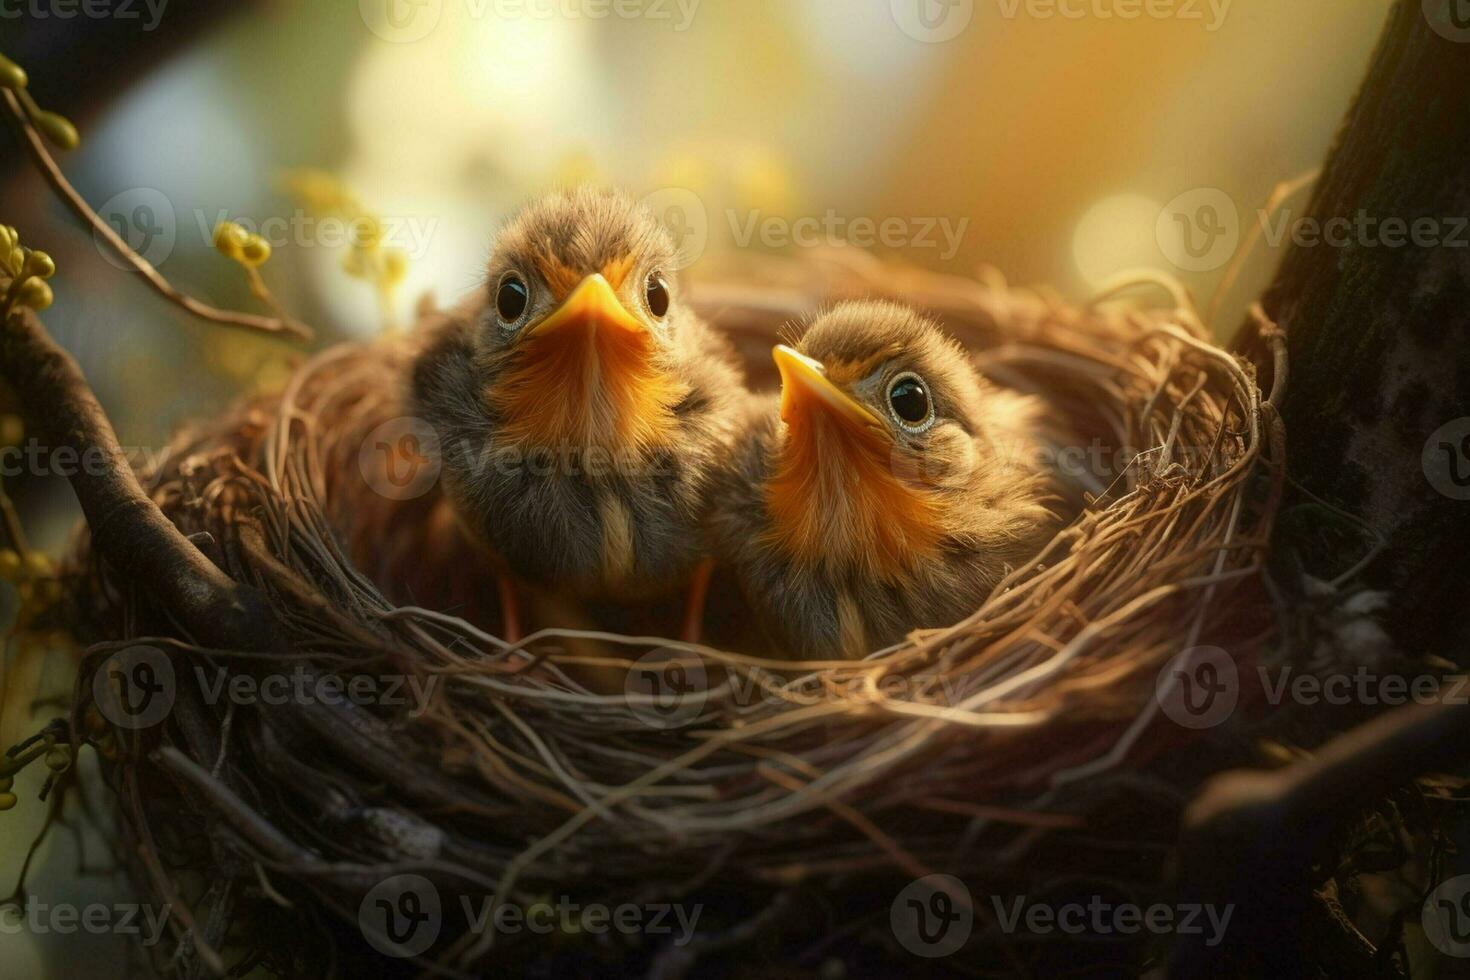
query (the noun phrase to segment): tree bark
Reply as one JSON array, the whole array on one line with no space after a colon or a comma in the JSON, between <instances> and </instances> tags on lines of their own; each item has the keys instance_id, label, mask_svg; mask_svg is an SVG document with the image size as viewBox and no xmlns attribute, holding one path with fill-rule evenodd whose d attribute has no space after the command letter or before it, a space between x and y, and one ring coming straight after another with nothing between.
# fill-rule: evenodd
<instances>
[{"instance_id":1,"label":"tree bark","mask_svg":"<svg viewBox=\"0 0 1470 980\"><path fill-rule=\"evenodd\" d=\"M1282 408L1288 439L1288 473L1302 491L1299 508L1278 520L1275 556L1294 551L1308 573L1327 579L1354 567L1364 555L1345 552L1318 497L1371 524L1383 539L1383 551L1362 570L1368 584L1394 593L1387 625L1402 654L1416 658L1432 652L1467 662L1464 561L1470 541L1470 494L1452 478L1470 475L1470 442L1444 436L1441 428L1470 414L1470 131L1470 22L1456 40L1432 25L1422 0L1399 0L1305 214L1313 229L1347 219L1348 242L1295 247L1287 254L1261 305L1286 332L1291 378ZM1212 779L1184 816L1177 884L1180 901L1235 909L1225 942L1212 949L1195 937L1182 937L1174 951L1171 976L1387 974L1391 964L1347 949L1344 930L1328 928L1311 891L1325 874L1333 832L1379 796L1434 767L1451 767L1466 757L1470 707L1443 703L1401 708L1326 743L1311 759L1271 772L1231 772ZM1261 338L1249 323L1236 342L1270 375ZM1388 218L1433 237L1396 245L1385 239Z\"/></svg>"},{"instance_id":2,"label":"tree bark","mask_svg":"<svg viewBox=\"0 0 1470 980\"><path fill-rule=\"evenodd\" d=\"M1447 12L1463 0L1440 0L1445 14L1437 31L1420 0L1399 0L1306 211L1315 228L1336 220L1338 242L1294 247L1285 257L1262 305L1287 334L1292 379L1282 410L1289 441L1288 473L1300 487L1369 523L1384 538L1385 550L1365 571L1367 585L1394 593L1388 629L1406 655L1438 654L1465 663L1470 619L1462 614L1467 591L1466 555L1470 553L1470 501L1446 495L1425 472L1432 461L1438 482L1470 473L1470 442L1461 445L1459 432L1435 435L1447 424L1470 415L1470 73L1470 29L1458 32ZM1308 507L1280 521L1278 543L1300 554L1304 569L1323 579L1348 569L1361 557L1364 548L1324 530L1323 509ZM1409 229L1400 244L1390 221ZM1341 218L1351 223L1343 244Z\"/></svg>"},{"instance_id":3,"label":"tree bark","mask_svg":"<svg viewBox=\"0 0 1470 980\"><path fill-rule=\"evenodd\" d=\"M33 312L22 308L0 323L0 377L14 386L36 426L54 448L67 450L77 462L70 477L90 530L93 549L121 575L154 595L188 633L204 644L224 649L287 652L286 639L269 601L255 589L232 580L199 551L158 508L142 489L104 412L86 382L76 361L52 341ZM10 282L0 278L0 289Z\"/></svg>"}]
</instances>

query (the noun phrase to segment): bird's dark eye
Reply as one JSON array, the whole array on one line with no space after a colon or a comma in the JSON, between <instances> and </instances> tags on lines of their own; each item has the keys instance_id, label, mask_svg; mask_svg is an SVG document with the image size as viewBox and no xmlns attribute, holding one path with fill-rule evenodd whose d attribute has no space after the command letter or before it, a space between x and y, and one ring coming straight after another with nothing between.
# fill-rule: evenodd
<instances>
[{"instance_id":1,"label":"bird's dark eye","mask_svg":"<svg viewBox=\"0 0 1470 980\"><path fill-rule=\"evenodd\" d=\"M519 319L528 307L529 291L525 282L517 274L509 274L501 282L496 293L496 310L500 318L507 323L513 323Z\"/></svg>"},{"instance_id":2,"label":"bird's dark eye","mask_svg":"<svg viewBox=\"0 0 1470 980\"><path fill-rule=\"evenodd\" d=\"M912 373L901 376L894 381L889 390L889 400L893 411L899 421L907 427L918 427L928 421L932 413L932 406L928 391L922 379Z\"/></svg>"},{"instance_id":3,"label":"bird's dark eye","mask_svg":"<svg viewBox=\"0 0 1470 980\"><path fill-rule=\"evenodd\" d=\"M668 285L661 272L655 271L648 276L646 287L646 300L649 310L654 317L661 318L667 314L670 304L670 295Z\"/></svg>"}]
</instances>

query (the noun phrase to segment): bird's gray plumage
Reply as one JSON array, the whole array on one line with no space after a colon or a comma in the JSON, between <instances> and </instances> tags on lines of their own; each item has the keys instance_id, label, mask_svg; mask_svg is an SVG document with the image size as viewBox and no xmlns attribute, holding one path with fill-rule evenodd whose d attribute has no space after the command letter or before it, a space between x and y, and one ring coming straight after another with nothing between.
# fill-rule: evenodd
<instances>
[{"instance_id":1,"label":"bird's gray plumage","mask_svg":"<svg viewBox=\"0 0 1470 980\"><path fill-rule=\"evenodd\" d=\"M411 401L441 437L444 486L461 520L499 555L513 572L537 583L589 597L635 598L674 589L705 554L702 533L714 472L728 460L735 435L734 418L745 393L732 348L680 302L676 284L667 316L655 321L636 293L652 269L672 280L674 249L651 215L621 193L585 189L552 195L527 209L503 230L490 261L487 289L448 315L428 336L412 370ZM607 269L627 272L617 292L626 307L645 319L656 340L650 356L657 370L679 383L664 437L639 446L533 445L506 437L508 420L493 393L526 366L522 333L504 330L496 318L493 295L501 276L513 269L531 281L531 323L548 313L568 287L562 276L576 279ZM629 545L629 560L609 556L609 540ZM547 408L567 393L553 382L543 394Z\"/></svg>"},{"instance_id":2,"label":"bird's gray plumage","mask_svg":"<svg viewBox=\"0 0 1470 980\"><path fill-rule=\"evenodd\" d=\"M796 348L827 365L848 365L856 374L843 384L848 393L889 422L895 437L891 467L903 483L932 496L941 529L931 555L896 574L876 574L867 556L841 557L855 527L834 517L813 553L793 554L773 537L772 484L789 436L773 397L746 405L740 446L717 492L710 530L719 556L733 571L773 640L789 654L809 659L850 658L896 643L914 628L946 627L973 613L1004 575L1034 557L1058 525L1038 441L1041 405L1031 398L990 386L975 372L966 354L930 321L902 307L885 303L846 303L817 319L805 332ZM881 403L887 383L907 370L923 376L936 406L937 423L925 433L910 435L895 425Z\"/></svg>"}]
</instances>

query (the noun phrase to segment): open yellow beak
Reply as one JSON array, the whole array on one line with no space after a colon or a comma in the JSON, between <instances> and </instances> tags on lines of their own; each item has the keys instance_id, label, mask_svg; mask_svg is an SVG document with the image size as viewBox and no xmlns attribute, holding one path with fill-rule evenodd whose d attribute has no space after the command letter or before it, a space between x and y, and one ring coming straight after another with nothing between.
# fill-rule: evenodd
<instances>
[{"instance_id":1,"label":"open yellow beak","mask_svg":"<svg viewBox=\"0 0 1470 980\"><path fill-rule=\"evenodd\" d=\"M538 323L527 333L527 337L543 335L562 330L579 327L590 333L605 328L618 329L629 332L643 332L645 328L642 322L626 309L605 277L600 272L584 278L561 304Z\"/></svg>"},{"instance_id":2,"label":"open yellow beak","mask_svg":"<svg viewBox=\"0 0 1470 980\"><path fill-rule=\"evenodd\" d=\"M781 377L782 385L780 411L783 421L790 425L811 407L820 407L845 424L859 431L889 434L888 429L873 412L844 392L828 379L824 364L785 345L777 345L772 352Z\"/></svg>"}]
</instances>

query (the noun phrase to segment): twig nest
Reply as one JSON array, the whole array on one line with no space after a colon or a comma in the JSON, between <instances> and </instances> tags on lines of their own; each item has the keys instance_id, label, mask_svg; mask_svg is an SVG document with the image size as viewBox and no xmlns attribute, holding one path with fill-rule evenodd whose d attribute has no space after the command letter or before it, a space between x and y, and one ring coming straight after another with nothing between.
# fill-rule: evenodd
<instances>
[{"instance_id":1,"label":"twig nest","mask_svg":"<svg viewBox=\"0 0 1470 980\"><path fill-rule=\"evenodd\" d=\"M1249 663L1263 637L1253 586L1279 490L1277 426L1249 367L1214 345L1181 292L1160 307L1119 300L1080 309L999 283L931 275L848 254L805 264L773 262L735 278L692 283L691 296L747 356L755 383L769 383L769 349L788 325L834 299L879 293L926 309L972 350L992 381L1047 398L1059 423L1051 448L1078 512L1056 539L963 621L849 663L794 663L669 641L564 629L543 631L516 647L462 618L495 589L475 555L424 544L443 523L435 489L389 506L371 487L363 449L406 414L395 398L414 339L330 349L302 368L282 397L185 435L146 486L185 534L207 534L214 563L267 595L295 634L292 652L267 655L197 649L146 603L146 588L85 562L78 596L92 632L73 729L111 758L121 805L141 888L161 901L160 868L195 922L253 922L266 963L289 974L386 954L362 918L387 891L439 908L435 940L405 955L465 974L551 955L528 934L479 933L458 911L486 899L526 910L551 895L598 903L705 901L699 944L770 927L760 915L777 893L806 888L851 922L872 922L894 948L888 910L906 882L943 870L977 894L1031 894L1078 872L1129 882L1162 871L1154 839L1170 833L1181 788L1206 776L1216 735L1176 720L1160 679L1177 657L1215 643L1230 665ZM87 724L104 665L169 692L168 709L142 726ZM585 967L655 959L668 943L646 933L556 947ZM395 603L373 581L378 566L423 571L412 602ZM968 953L993 966L998 935L977 929ZM1188 764L1165 767L1170 748L1191 746ZM313 922L335 921L329 955ZM1262 472L1275 488L1262 498L1251 489ZM289 929L304 929L299 946L280 941Z\"/></svg>"}]
</instances>

